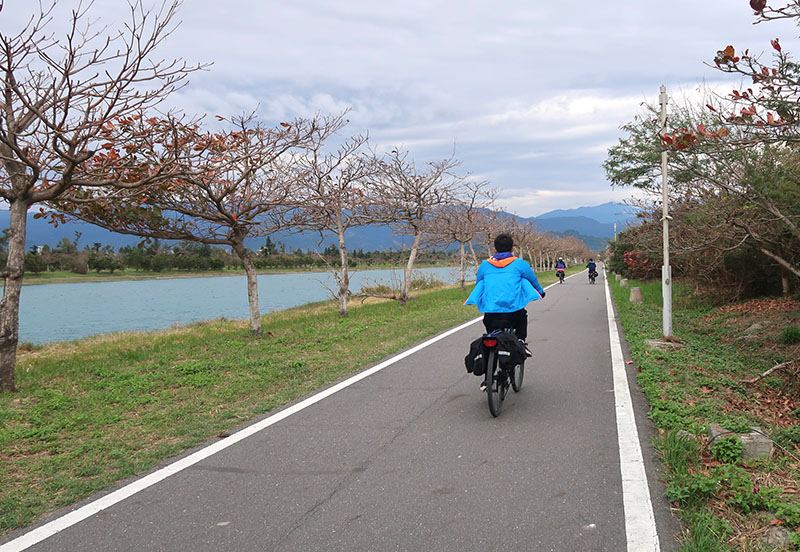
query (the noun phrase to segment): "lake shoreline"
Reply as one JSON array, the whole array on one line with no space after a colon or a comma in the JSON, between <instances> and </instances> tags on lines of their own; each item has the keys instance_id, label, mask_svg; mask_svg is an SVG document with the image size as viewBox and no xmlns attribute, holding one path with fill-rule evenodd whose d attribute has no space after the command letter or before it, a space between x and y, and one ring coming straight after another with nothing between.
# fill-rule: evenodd
<instances>
[{"instance_id":1,"label":"lake shoreline","mask_svg":"<svg viewBox=\"0 0 800 552\"><path fill-rule=\"evenodd\" d=\"M239 276L242 277L246 276L244 270L225 270L223 271L205 271L174 273L150 273L88 274L84 275L80 274L57 276L48 275L41 279L41 275L26 274L23 279L22 286L74 283L92 283L126 281L160 280L192 278ZM316 267L312 269L280 269L258 270L257 275L284 274L303 274L328 273L332 270ZM405 266L371 265L367 267L349 268L349 273L374 270L403 270ZM413 269L442 268L458 268L457 265L419 264ZM4 284L0 282L0 289Z\"/></svg>"}]
</instances>

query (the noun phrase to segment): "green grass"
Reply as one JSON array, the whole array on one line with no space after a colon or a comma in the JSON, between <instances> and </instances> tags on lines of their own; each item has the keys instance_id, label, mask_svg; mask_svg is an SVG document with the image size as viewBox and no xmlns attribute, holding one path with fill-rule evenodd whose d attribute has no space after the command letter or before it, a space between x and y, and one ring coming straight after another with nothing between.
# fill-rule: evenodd
<instances>
[{"instance_id":1,"label":"green grass","mask_svg":"<svg viewBox=\"0 0 800 552\"><path fill-rule=\"evenodd\" d=\"M644 303L640 305L629 303L629 289L623 288L612 278L611 286L640 385L650 404L649 417L661 431L654 444L664 466L662 476L667 486L667 496L684 522L685 531L680 551L769 550L759 540L775 517L791 530L800 528L800 502L793 492L784 493L784 486L795 488L800 479L799 430L792 412L796 390L790 377L765 378L753 385L741 381L754 378L777 363L797 356L800 349L779 336L778 328L797 318L797 311L779 313L773 308L739 308L747 305L716 306L686 282L676 282L673 286L673 331L683 344L683 349L667 352L650 347L645 340L660 338L662 333L661 282L629 282L642 288ZM743 462L738 458L742 443L736 436L720 439L711 450L705 434L711 421L733 432L747 432L753 424L763 428L784 448L772 459ZM766 319L773 330L754 335L745 335L746 328ZM786 412L776 414L781 406Z\"/></svg>"},{"instance_id":2,"label":"green grass","mask_svg":"<svg viewBox=\"0 0 800 552\"><path fill-rule=\"evenodd\" d=\"M335 302L318 303L263 316L264 337L250 337L247 323L219 320L159 332L114 334L47 346L19 355L16 374L18 393L0 395L0 535L33 522L43 515L154 466L160 462L256 416L272 410L451 327L480 316L474 307L462 306L469 292L452 287L424 292L403 306L391 301L353 301L347 318L339 318ZM544 285L555 280L549 273L540 279Z\"/></svg>"}]
</instances>

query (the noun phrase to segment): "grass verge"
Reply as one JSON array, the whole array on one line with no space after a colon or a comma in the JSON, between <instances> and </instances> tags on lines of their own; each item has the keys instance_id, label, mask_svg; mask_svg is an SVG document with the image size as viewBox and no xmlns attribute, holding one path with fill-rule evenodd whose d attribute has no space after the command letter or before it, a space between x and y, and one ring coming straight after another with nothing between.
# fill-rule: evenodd
<instances>
[{"instance_id":1,"label":"grass verge","mask_svg":"<svg viewBox=\"0 0 800 552\"><path fill-rule=\"evenodd\" d=\"M263 316L264 337L250 337L247 322L216 320L158 332L113 334L46 346L19 356L16 374L18 393L0 395L0 534L28 525L47 513L70 504L120 480L152 468L160 462L256 416L283 405L437 333L479 316L475 308L462 306L470 289L442 288L426 291L403 307L392 301L356 301L349 307L349 317L340 319L334 302L316 303ZM543 286L555 280L554 274L540 277Z\"/></svg>"},{"instance_id":2,"label":"grass verge","mask_svg":"<svg viewBox=\"0 0 800 552\"><path fill-rule=\"evenodd\" d=\"M628 367L638 371L637 379L650 404L649 417L660 430L655 445L664 466L663 476L667 487L666 495L684 524L681 552L797 550L800 545L800 426L796 425L800 412L799 386L796 361L762 379L758 377L775 365L800 359L800 346L785 335L785 328L797 327L800 316L800 302L796 298L760 299L720 306L713 296L700 292L687 283L676 282L673 288L674 333L684 345L683 349L665 352L646 343L661 336L661 282L629 282L642 288L644 304L629 303L629 290L611 278L612 291L634 363ZM748 432L757 425L777 443L771 457L742 461L739 434ZM713 421L732 433L710 444L706 430Z\"/></svg>"}]
</instances>

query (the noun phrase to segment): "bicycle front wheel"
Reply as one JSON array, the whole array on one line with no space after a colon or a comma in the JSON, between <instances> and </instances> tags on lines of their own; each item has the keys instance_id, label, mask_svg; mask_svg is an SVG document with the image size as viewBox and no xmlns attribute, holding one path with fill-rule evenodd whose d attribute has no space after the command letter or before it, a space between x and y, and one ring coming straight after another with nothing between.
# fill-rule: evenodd
<instances>
[{"instance_id":1,"label":"bicycle front wheel","mask_svg":"<svg viewBox=\"0 0 800 552\"><path fill-rule=\"evenodd\" d=\"M498 364L497 353L495 349L488 351L486 372L487 390L486 388L489 410L493 417L497 417L500 413L504 396L504 387L498 372Z\"/></svg>"},{"instance_id":2,"label":"bicycle front wheel","mask_svg":"<svg viewBox=\"0 0 800 552\"><path fill-rule=\"evenodd\" d=\"M511 376L511 383L512 387L515 392L519 392L522 386L523 379L524 375L524 363L514 366Z\"/></svg>"}]
</instances>

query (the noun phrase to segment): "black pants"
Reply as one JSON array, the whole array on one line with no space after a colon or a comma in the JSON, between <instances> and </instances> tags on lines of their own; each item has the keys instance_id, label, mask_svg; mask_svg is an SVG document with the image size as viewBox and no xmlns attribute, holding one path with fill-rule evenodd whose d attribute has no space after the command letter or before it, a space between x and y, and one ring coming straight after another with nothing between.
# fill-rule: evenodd
<instances>
[{"instance_id":1,"label":"black pants","mask_svg":"<svg viewBox=\"0 0 800 552\"><path fill-rule=\"evenodd\" d=\"M497 329L502 329L508 327L514 328L516 334L519 339L527 340L527 312L525 308L509 313L484 313L483 323L486 329L487 333Z\"/></svg>"}]
</instances>

